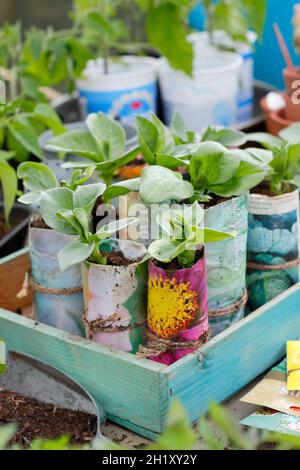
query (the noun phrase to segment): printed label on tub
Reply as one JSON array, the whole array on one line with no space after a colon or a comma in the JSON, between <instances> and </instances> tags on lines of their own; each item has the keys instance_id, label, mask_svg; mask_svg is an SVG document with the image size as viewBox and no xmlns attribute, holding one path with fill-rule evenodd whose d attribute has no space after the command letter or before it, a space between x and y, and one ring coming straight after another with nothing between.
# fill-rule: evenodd
<instances>
[{"instance_id":1,"label":"printed label on tub","mask_svg":"<svg viewBox=\"0 0 300 470\"><path fill-rule=\"evenodd\" d=\"M135 89L131 89L109 92L87 91L89 90L80 89L80 95L86 99L87 103L88 113L98 112L101 111L109 114L112 118L117 119L123 122L130 123L134 122L134 115L146 115L152 112L156 113L157 109L157 96L156 81L147 86Z\"/></svg>"}]
</instances>

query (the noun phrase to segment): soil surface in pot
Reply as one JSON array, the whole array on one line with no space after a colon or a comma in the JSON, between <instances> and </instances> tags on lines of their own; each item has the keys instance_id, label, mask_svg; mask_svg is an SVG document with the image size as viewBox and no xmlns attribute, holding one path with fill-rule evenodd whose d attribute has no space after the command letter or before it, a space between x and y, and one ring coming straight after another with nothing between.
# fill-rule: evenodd
<instances>
[{"instance_id":1,"label":"soil surface in pot","mask_svg":"<svg viewBox=\"0 0 300 470\"><path fill-rule=\"evenodd\" d=\"M51 228L44 222L42 218L38 218L38 219L32 221L30 225L31 228L34 228L47 229L51 230Z\"/></svg>"},{"instance_id":2,"label":"soil surface in pot","mask_svg":"<svg viewBox=\"0 0 300 470\"><path fill-rule=\"evenodd\" d=\"M37 401L19 394L7 391L0 391L0 426L12 422L17 424L18 428L16 435L11 441L11 444L17 444L24 448L28 447L31 441L37 438L46 439L52 439L64 435L71 436L71 444L83 444L89 442L96 435L97 423L97 417L83 412L57 408L50 404L44 404Z\"/></svg>"},{"instance_id":3,"label":"soil surface in pot","mask_svg":"<svg viewBox=\"0 0 300 470\"><path fill-rule=\"evenodd\" d=\"M6 225L5 220L2 214L0 214L0 240L10 233L18 224L22 222L22 217L12 215L10 221L10 225L8 226Z\"/></svg>"},{"instance_id":4,"label":"soil surface in pot","mask_svg":"<svg viewBox=\"0 0 300 470\"><path fill-rule=\"evenodd\" d=\"M283 188L281 192L282 193L277 193L271 190L269 183L266 180L259 185L251 190L251 194L257 194L266 196L270 197L274 197L289 193L294 191L298 188L295 185L287 183L283 183Z\"/></svg>"},{"instance_id":5,"label":"soil surface in pot","mask_svg":"<svg viewBox=\"0 0 300 470\"><path fill-rule=\"evenodd\" d=\"M138 258L134 260L132 259L125 258L122 252L121 251L117 251L108 253L101 250L101 254L107 259L107 265L112 266L121 266L125 267L139 262L143 259L142 258ZM89 259L89 262L93 264L97 264L93 259Z\"/></svg>"},{"instance_id":6,"label":"soil surface in pot","mask_svg":"<svg viewBox=\"0 0 300 470\"><path fill-rule=\"evenodd\" d=\"M163 263L157 260L153 260L154 265L165 270L166 271L175 271L183 269L185 269L186 268L179 264L178 258L173 259L170 263ZM194 264L196 264L203 256L204 252L204 248L202 249L197 251L195 256L195 260Z\"/></svg>"}]
</instances>

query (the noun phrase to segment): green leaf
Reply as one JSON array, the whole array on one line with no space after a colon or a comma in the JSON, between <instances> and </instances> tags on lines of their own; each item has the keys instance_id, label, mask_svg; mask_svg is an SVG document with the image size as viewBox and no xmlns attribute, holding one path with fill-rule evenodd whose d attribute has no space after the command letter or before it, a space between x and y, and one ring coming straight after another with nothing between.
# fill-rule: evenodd
<instances>
[{"instance_id":1,"label":"green leaf","mask_svg":"<svg viewBox=\"0 0 300 470\"><path fill-rule=\"evenodd\" d=\"M244 438L240 428L236 422L232 418L225 408L215 403L210 403L209 407L209 411L210 417L215 424L224 432L229 439L238 449L249 450L249 442Z\"/></svg>"},{"instance_id":2,"label":"green leaf","mask_svg":"<svg viewBox=\"0 0 300 470\"><path fill-rule=\"evenodd\" d=\"M267 11L267 0L241 0L242 8L245 13L246 18L248 26L248 29L254 30L257 34L260 41L262 40L264 29Z\"/></svg>"},{"instance_id":3,"label":"green leaf","mask_svg":"<svg viewBox=\"0 0 300 470\"><path fill-rule=\"evenodd\" d=\"M98 162L102 160L102 157L97 143L89 131L81 130L73 130L75 131L68 132L55 137L48 142L47 143L46 148L53 151L58 152L62 152L68 154L73 154L90 159L95 162Z\"/></svg>"},{"instance_id":4,"label":"green leaf","mask_svg":"<svg viewBox=\"0 0 300 470\"><path fill-rule=\"evenodd\" d=\"M60 186L54 173L50 168L43 164L35 162L23 162L18 167L17 174L18 178L23 180L23 184L26 189L32 192L41 192L41 191L50 189Z\"/></svg>"},{"instance_id":5,"label":"green leaf","mask_svg":"<svg viewBox=\"0 0 300 470\"><path fill-rule=\"evenodd\" d=\"M194 232L195 236L195 245L222 241L226 239L231 239L236 237L236 233L229 233L215 230L207 228L195 227L193 227Z\"/></svg>"},{"instance_id":6,"label":"green leaf","mask_svg":"<svg viewBox=\"0 0 300 470\"><path fill-rule=\"evenodd\" d=\"M37 204L40 202L41 196L41 192L39 191L35 192L29 192L24 194L18 198L18 202L19 202L25 205Z\"/></svg>"},{"instance_id":7,"label":"green leaf","mask_svg":"<svg viewBox=\"0 0 300 470\"><path fill-rule=\"evenodd\" d=\"M5 162L15 157L15 152L12 151L0 150L0 162Z\"/></svg>"},{"instance_id":8,"label":"green leaf","mask_svg":"<svg viewBox=\"0 0 300 470\"><path fill-rule=\"evenodd\" d=\"M90 243L83 243L80 241L75 241L66 247L59 251L58 256L59 265L61 271L65 271L69 268L75 265L84 261L90 257L93 251L95 245L94 242Z\"/></svg>"},{"instance_id":9,"label":"green leaf","mask_svg":"<svg viewBox=\"0 0 300 470\"><path fill-rule=\"evenodd\" d=\"M167 263L173 260L186 250L186 241L169 240L159 239L161 240L156 240L150 244L148 248L149 254L150 252L151 257L163 263Z\"/></svg>"},{"instance_id":10,"label":"green leaf","mask_svg":"<svg viewBox=\"0 0 300 470\"><path fill-rule=\"evenodd\" d=\"M203 133L201 137L201 141L210 141L217 142L227 147L238 147L245 144L247 142L247 138L246 134L240 131L234 129L226 128L208 127Z\"/></svg>"},{"instance_id":11,"label":"green leaf","mask_svg":"<svg viewBox=\"0 0 300 470\"><path fill-rule=\"evenodd\" d=\"M245 161L241 161L239 167L231 179L227 181L223 184L215 185L210 186L210 191L220 196L225 197L241 196L256 186L263 181L265 174L262 168L253 165Z\"/></svg>"},{"instance_id":12,"label":"green leaf","mask_svg":"<svg viewBox=\"0 0 300 470\"><path fill-rule=\"evenodd\" d=\"M41 203L40 208L41 214L46 224L51 228L61 233L72 235L76 235L77 231L71 225L61 218L57 217L57 213L63 210L73 210L73 193L70 189L66 188L55 188L41 193Z\"/></svg>"},{"instance_id":13,"label":"green leaf","mask_svg":"<svg viewBox=\"0 0 300 470\"><path fill-rule=\"evenodd\" d=\"M93 137L97 141L102 153L103 157L107 160L113 159L123 154L125 150L126 136L123 126L103 113L97 113L99 114L94 113L89 115L86 121L86 123Z\"/></svg>"},{"instance_id":14,"label":"green leaf","mask_svg":"<svg viewBox=\"0 0 300 470\"><path fill-rule=\"evenodd\" d=\"M197 152L191 159L189 170L194 188L202 190L216 184L223 184L232 178L240 164L240 160L236 155L234 158L230 158L230 154L227 153L226 147L216 142L206 142L199 145Z\"/></svg>"},{"instance_id":15,"label":"green leaf","mask_svg":"<svg viewBox=\"0 0 300 470\"><path fill-rule=\"evenodd\" d=\"M72 173L69 184L70 189L76 189L76 187L82 185L88 181L91 177L96 169L96 165L92 165L82 169L75 169Z\"/></svg>"},{"instance_id":16,"label":"green leaf","mask_svg":"<svg viewBox=\"0 0 300 470\"><path fill-rule=\"evenodd\" d=\"M37 135L33 129L26 120L20 121L15 121L11 123L8 127L10 131L14 137L26 150L42 160L44 159L44 154L38 143L38 139Z\"/></svg>"},{"instance_id":17,"label":"green leaf","mask_svg":"<svg viewBox=\"0 0 300 470\"><path fill-rule=\"evenodd\" d=\"M197 436L193 428L190 426L186 411L178 400L173 400L171 404L164 433L160 436L155 444L147 447L147 450L192 450L196 444Z\"/></svg>"},{"instance_id":18,"label":"green leaf","mask_svg":"<svg viewBox=\"0 0 300 470\"><path fill-rule=\"evenodd\" d=\"M101 240L103 240L111 237L119 231L122 230L131 225L137 223L138 219L134 217L130 217L132 218L126 218L111 222L108 224L100 228L96 233L97 238Z\"/></svg>"},{"instance_id":19,"label":"green leaf","mask_svg":"<svg viewBox=\"0 0 300 470\"><path fill-rule=\"evenodd\" d=\"M259 132L261 133L249 133L247 137L248 137L248 141L255 142L260 144L267 149L273 151L279 150L284 146L284 142L280 139L279 138L267 133Z\"/></svg>"},{"instance_id":20,"label":"green leaf","mask_svg":"<svg viewBox=\"0 0 300 470\"><path fill-rule=\"evenodd\" d=\"M159 137L160 137L159 132L156 126L149 120L141 116L137 116L136 121L138 132L139 145L146 161L150 165L155 163L155 154L158 147Z\"/></svg>"},{"instance_id":21,"label":"green leaf","mask_svg":"<svg viewBox=\"0 0 300 470\"><path fill-rule=\"evenodd\" d=\"M39 103L34 110L33 116L43 122L47 128L51 129L54 135L58 135L67 132L61 121L58 115L55 111L50 105L43 103Z\"/></svg>"},{"instance_id":22,"label":"green leaf","mask_svg":"<svg viewBox=\"0 0 300 470\"><path fill-rule=\"evenodd\" d=\"M291 144L299 144L300 142L300 123L298 122L297 122L280 131L279 136L285 141Z\"/></svg>"},{"instance_id":23,"label":"green leaf","mask_svg":"<svg viewBox=\"0 0 300 470\"><path fill-rule=\"evenodd\" d=\"M120 196L125 195L131 192L135 192L139 191L141 182L141 178L133 178L135 179L131 179L124 181L118 182L111 185L107 188L104 194L104 198L106 202L112 199Z\"/></svg>"},{"instance_id":24,"label":"green leaf","mask_svg":"<svg viewBox=\"0 0 300 470\"><path fill-rule=\"evenodd\" d=\"M13 438L17 431L17 427L15 424L11 423L10 424L6 424L0 427L0 450L4 450L8 444L11 439Z\"/></svg>"},{"instance_id":25,"label":"green leaf","mask_svg":"<svg viewBox=\"0 0 300 470\"><path fill-rule=\"evenodd\" d=\"M175 156L169 155L158 155L156 158L156 165L164 167L170 169L176 169L180 167L187 167L189 166L189 162L187 162L182 159Z\"/></svg>"},{"instance_id":26,"label":"green leaf","mask_svg":"<svg viewBox=\"0 0 300 470\"><path fill-rule=\"evenodd\" d=\"M174 135L179 138L181 142L187 142L188 140L188 135L186 129L185 123L181 115L177 112L175 112L172 118L171 123L171 129Z\"/></svg>"},{"instance_id":27,"label":"green leaf","mask_svg":"<svg viewBox=\"0 0 300 470\"><path fill-rule=\"evenodd\" d=\"M140 195L143 201L150 204L160 203L169 200L181 201L189 198L193 196L194 192L193 186L187 181L183 180L182 175L165 168L158 166L151 166L145 168L142 173L140 191Z\"/></svg>"},{"instance_id":28,"label":"green leaf","mask_svg":"<svg viewBox=\"0 0 300 470\"><path fill-rule=\"evenodd\" d=\"M84 186L77 187L74 193L73 205L74 209L79 208L87 208L88 211L91 211L95 203L100 196L102 196L106 188L106 185L102 183L95 183L97 184L92 184Z\"/></svg>"},{"instance_id":29,"label":"green leaf","mask_svg":"<svg viewBox=\"0 0 300 470\"><path fill-rule=\"evenodd\" d=\"M147 33L150 43L155 47L166 57L173 68L183 70L187 75L192 75L193 65L193 49L192 44L187 41L187 31L180 7L173 3L169 2L156 6L158 7L153 6L148 10L146 24Z\"/></svg>"},{"instance_id":30,"label":"green leaf","mask_svg":"<svg viewBox=\"0 0 300 470\"><path fill-rule=\"evenodd\" d=\"M227 32L232 38L237 39L245 40L247 38L248 26L247 22L245 18L242 13L241 9L232 5L232 2L219 2L214 9L213 26L214 30L222 30Z\"/></svg>"},{"instance_id":31,"label":"green leaf","mask_svg":"<svg viewBox=\"0 0 300 470\"><path fill-rule=\"evenodd\" d=\"M4 204L4 215L6 224L8 225L11 211L15 202L17 191L17 177L14 169L10 165L6 163L0 162L0 181L2 188Z\"/></svg>"},{"instance_id":32,"label":"green leaf","mask_svg":"<svg viewBox=\"0 0 300 470\"><path fill-rule=\"evenodd\" d=\"M246 159L243 155L241 160L247 161L263 168L267 168L267 167L272 160L273 159L273 155L272 151L258 148L246 148L248 149L244 152L249 155Z\"/></svg>"}]
</instances>

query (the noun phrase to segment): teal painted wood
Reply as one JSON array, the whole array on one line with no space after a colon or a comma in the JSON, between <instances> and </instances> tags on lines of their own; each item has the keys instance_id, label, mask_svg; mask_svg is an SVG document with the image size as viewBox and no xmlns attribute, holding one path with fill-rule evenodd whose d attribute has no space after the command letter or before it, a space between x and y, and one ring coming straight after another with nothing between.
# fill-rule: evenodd
<instances>
[{"instance_id":1,"label":"teal painted wood","mask_svg":"<svg viewBox=\"0 0 300 470\"><path fill-rule=\"evenodd\" d=\"M162 429L161 416L161 395L167 394L167 386L164 391L160 389L159 372L165 366L149 361L137 358L129 354L117 351L79 337L73 336L63 331L36 322L4 310L0 308L0 336L6 343L8 350L24 353L42 360L68 374L86 388L97 401L105 410L111 418L115 416L131 423L128 427L139 427L154 433L160 433Z\"/></svg>"},{"instance_id":2,"label":"teal painted wood","mask_svg":"<svg viewBox=\"0 0 300 470\"><path fill-rule=\"evenodd\" d=\"M22 249L5 257L1 258L0 259L0 265L8 263L8 262L13 260L16 258L29 253L29 251L28 247L26 247ZM1 285L0 288L1 290Z\"/></svg>"},{"instance_id":3,"label":"teal painted wood","mask_svg":"<svg viewBox=\"0 0 300 470\"><path fill-rule=\"evenodd\" d=\"M201 355L195 352L168 368L169 380L169 396L179 398L187 409L191 422L195 421L206 412L210 401L221 402L233 395L251 381L284 357L287 340L297 340L300 336L300 284L298 284L210 341L201 351Z\"/></svg>"},{"instance_id":4,"label":"teal painted wood","mask_svg":"<svg viewBox=\"0 0 300 470\"><path fill-rule=\"evenodd\" d=\"M188 355L169 367L133 356L69 334L63 331L41 324L4 310L0 308L0 337L6 341L8 349L30 355L46 362L67 373L85 387L104 409L111 420L144 436L153 439L163 430L170 403L174 397L181 399L187 410L191 421L197 420L201 414L206 412L209 401L220 402L227 399L260 374L270 368L285 355L285 344L287 340L299 339L300 335L300 283L292 288L213 339L199 352ZM26 249L6 259L6 262L14 260L16 256L24 255Z\"/></svg>"}]
</instances>

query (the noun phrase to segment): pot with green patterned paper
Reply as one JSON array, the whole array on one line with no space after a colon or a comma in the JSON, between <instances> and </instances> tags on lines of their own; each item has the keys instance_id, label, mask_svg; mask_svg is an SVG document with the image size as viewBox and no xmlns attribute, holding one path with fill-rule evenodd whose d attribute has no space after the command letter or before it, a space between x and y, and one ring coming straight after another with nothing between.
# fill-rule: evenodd
<instances>
[{"instance_id":1,"label":"pot with green patterned paper","mask_svg":"<svg viewBox=\"0 0 300 470\"><path fill-rule=\"evenodd\" d=\"M140 272L138 261L142 259L146 252L144 246L127 240L111 240L107 243L110 253L106 266L87 261L82 264L82 270L85 310L85 322L87 335L91 340L122 351L136 353L140 344L144 343L146 323L146 310L147 298L146 283ZM113 262L120 263L122 258L125 265L112 265ZM101 244L101 250L108 249ZM116 256L112 256L115 252Z\"/></svg>"},{"instance_id":2,"label":"pot with green patterned paper","mask_svg":"<svg viewBox=\"0 0 300 470\"><path fill-rule=\"evenodd\" d=\"M288 193L273 197L260 194L250 194L249 207L248 265L247 278L249 297L249 306L251 310L257 309L283 292L299 281L299 258L300 248L299 225L299 192L297 188Z\"/></svg>"},{"instance_id":3,"label":"pot with green patterned paper","mask_svg":"<svg viewBox=\"0 0 300 470\"><path fill-rule=\"evenodd\" d=\"M255 140L268 149L272 156L265 181L250 194L249 203L249 229L247 250L248 254L247 265L247 282L249 297L248 305L251 311L257 309L283 292L299 281L300 277L299 265L300 243L299 220L299 191L293 180L298 171L300 156L300 146L266 134L261 133L249 135L251 139Z\"/></svg>"},{"instance_id":4,"label":"pot with green patterned paper","mask_svg":"<svg viewBox=\"0 0 300 470\"><path fill-rule=\"evenodd\" d=\"M242 196L226 200L205 210L205 226L209 227L213 226L218 230L227 232L232 231L236 232L236 237L232 239L227 239L216 243L208 243L206 246L206 256L207 276L209 307L209 323L212 330L212 336L216 335L243 318L245 313L245 305L247 300L246 291L246 265L247 243L248 219L248 194Z\"/></svg>"}]
</instances>

